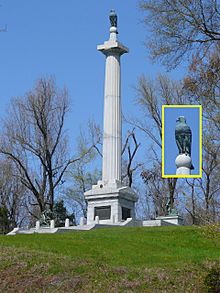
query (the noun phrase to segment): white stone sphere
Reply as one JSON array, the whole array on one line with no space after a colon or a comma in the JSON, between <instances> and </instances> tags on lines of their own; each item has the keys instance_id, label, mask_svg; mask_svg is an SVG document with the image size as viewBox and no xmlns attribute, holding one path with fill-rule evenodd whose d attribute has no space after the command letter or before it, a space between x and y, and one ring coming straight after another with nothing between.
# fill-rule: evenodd
<instances>
[{"instance_id":1,"label":"white stone sphere","mask_svg":"<svg viewBox=\"0 0 220 293\"><path fill-rule=\"evenodd\" d=\"M190 169L192 164L192 161L190 156L185 154L181 154L179 155L178 155L175 161L177 169L178 168L179 168L183 167L188 168Z\"/></svg>"},{"instance_id":2,"label":"white stone sphere","mask_svg":"<svg viewBox=\"0 0 220 293\"><path fill-rule=\"evenodd\" d=\"M110 33L116 33L117 32L117 28L113 26L111 27L110 28Z\"/></svg>"}]
</instances>

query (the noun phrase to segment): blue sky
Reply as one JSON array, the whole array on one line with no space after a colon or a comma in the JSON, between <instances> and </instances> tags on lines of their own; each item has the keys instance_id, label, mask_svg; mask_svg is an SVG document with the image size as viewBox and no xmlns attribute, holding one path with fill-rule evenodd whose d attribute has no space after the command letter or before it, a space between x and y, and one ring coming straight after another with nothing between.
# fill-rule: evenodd
<instances>
[{"instance_id":1,"label":"blue sky","mask_svg":"<svg viewBox=\"0 0 220 293\"><path fill-rule=\"evenodd\" d=\"M71 99L72 109L67 120L66 127L69 132L71 150L74 150L74 145L81 126L86 126L88 119L93 119L102 126L105 60L104 55L97 51L96 46L101 44L109 38L109 21L108 17L110 9L115 9L118 15L118 22L119 40L130 49L130 53L122 56L122 98L123 112L127 115L139 116L140 114L134 102L136 95L134 88L140 75L144 74L153 79L160 72L164 73L165 69L158 64L152 64L144 44L148 35L146 28L142 22L143 14L138 8L138 0L94 0L88 1L64 0L1 0L0 15L0 27L8 26L8 33L0 33L0 117L4 117L7 108L11 97L23 95L33 87L36 80L41 77L55 76L58 86L62 87L64 85L68 88ZM170 77L181 78L184 72L184 68L180 68L174 72L170 73ZM145 138L139 152L140 154L147 143Z\"/></svg>"},{"instance_id":2,"label":"blue sky","mask_svg":"<svg viewBox=\"0 0 220 293\"><path fill-rule=\"evenodd\" d=\"M175 139L175 132L176 120L179 116L183 116L186 118L186 122L191 129L192 133L192 137L191 156L193 165L195 169L191 173L192 175L199 174L199 157L200 153L199 144L199 135L200 135L199 131L200 123L199 108L165 108L164 111L164 175L171 175L176 174L176 170L175 161L176 157L178 154L178 150Z\"/></svg>"}]
</instances>

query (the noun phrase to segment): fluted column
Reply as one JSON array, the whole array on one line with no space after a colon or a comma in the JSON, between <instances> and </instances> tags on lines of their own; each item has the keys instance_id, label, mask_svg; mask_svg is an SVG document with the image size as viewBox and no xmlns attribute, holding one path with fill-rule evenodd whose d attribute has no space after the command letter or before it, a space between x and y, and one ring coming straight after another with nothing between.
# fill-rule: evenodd
<instances>
[{"instance_id":1,"label":"fluted column","mask_svg":"<svg viewBox=\"0 0 220 293\"><path fill-rule=\"evenodd\" d=\"M117 27L110 27L110 39L102 45L98 46L98 50L100 50L106 57L105 80L104 103L104 116L103 139L103 153L102 176L102 181L105 183L116 181L121 181L121 143L122 137L121 114L121 94L120 71L120 56L123 54L128 52L127 48L117 41Z\"/></svg>"}]
</instances>

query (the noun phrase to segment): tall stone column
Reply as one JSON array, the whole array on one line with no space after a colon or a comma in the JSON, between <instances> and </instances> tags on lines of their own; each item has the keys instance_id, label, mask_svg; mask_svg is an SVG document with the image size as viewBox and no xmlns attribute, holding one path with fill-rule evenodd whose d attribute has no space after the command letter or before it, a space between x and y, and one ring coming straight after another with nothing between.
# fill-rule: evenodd
<instances>
[{"instance_id":1,"label":"tall stone column","mask_svg":"<svg viewBox=\"0 0 220 293\"><path fill-rule=\"evenodd\" d=\"M121 55L128 52L128 49L120 43L117 39L117 27L111 25L110 32L110 38L103 45L99 45L97 49L103 53L106 57L105 78L104 105L104 118L103 141L103 153L102 176L102 180L104 184L112 183L117 182L121 182L121 142L122 138L121 113L121 93L120 70L120 59Z\"/></svg>"},{"instance_id":2,"label":"tall stone column","mask_svg":"<svg viewBox=\"0 0 220 293\"><path fill-rule=\"evenodd\" d=\"M110 39L96 48L106 56L105 73L104 108L103 148L102 180L98 181L97 185L93 185L91 190L85 192L85 198L88 204L87 215L87 225L107 225L119 225L130 218L135 219L135 203L137 200L137 195L130 187L126 186L121 183L121 153L122 149L121 144L122 137L121 108L121 93L120 70L120 57L129 50L117 40L117 16L113 9L110 13L110 21L111 25L110 30Z\"/></svg>"}]
</instances>

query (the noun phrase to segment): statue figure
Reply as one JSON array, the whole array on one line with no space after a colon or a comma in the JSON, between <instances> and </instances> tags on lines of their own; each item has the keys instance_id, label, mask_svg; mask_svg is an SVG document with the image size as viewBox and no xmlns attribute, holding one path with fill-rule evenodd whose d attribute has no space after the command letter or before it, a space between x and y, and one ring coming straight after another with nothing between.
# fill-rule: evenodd
<instances>
[{"instance_id":1,"label":"statue figure","mask_svg":"<svg viewBox=\"0 0 220 293\"><path fill-rule=\"evenodd\" d=\"M171 200L169 196L166 203L166 215L169 216L174 216L178 215L177 211L173 208L171 208Z\"/></svg>"},{"instance_id":2,"label":"statue figure","mask_svg":"<svg viewBox=\"0 0 220 293\"><path fill-rule=\"evenodd\" d=\"M39 220L40 222L40 226L50 226L50 220L54 219L53 218L53 212L51 210L45 209L42 213Z\"/></svg>"},{"instance_id":3,"label":"statue figure","mask_svg":"<svg viewBox=\"0 0 220 293\"><path fill-rule=\"evenodd\" d=\"M171 211L171 203L170 196L167 200L166 205L166 211L167 215L169 215Z\"/></svg>"},{"instance_id":4,"label":"statue figure","mask_svg":"<svg viewBox=\"0 0 220 293\"><path fill-rule=\"evenodd\" d=\"M118 28L117 27L117 16L115 10L111 10L110 13L109 17L111 26L114 27Z\"/></svg>"},{"instance_id":5,"label":"statue figure","mask_svg":"<svg viewBox=\"0 0 220 293\"><path fill-rule=\"evenodd\" d=\"M176 141L179 152L179 154L185 154L189 156L191 156L191 151L192 137L192 133L190 127L186 124L186 120L184 116L179 116L176 121L175 136ZM193 165L191 165L191 169L194 169Z\"/></svg>"}]
</instances>

